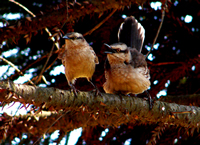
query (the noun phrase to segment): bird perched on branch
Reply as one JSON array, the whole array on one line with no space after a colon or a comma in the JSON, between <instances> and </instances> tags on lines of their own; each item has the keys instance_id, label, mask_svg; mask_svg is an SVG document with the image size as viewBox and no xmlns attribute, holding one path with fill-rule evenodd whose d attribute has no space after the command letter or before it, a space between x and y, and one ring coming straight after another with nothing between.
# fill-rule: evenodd
<instances>
[{"instance_id":1,"label":"bird perched on branch","mask_svg":"<svg viewBox=\"0 0 200 145\"><path fill-rule=\"evenodd\" d=\"M107 59L105 63L105 73L106 81L103 86L104 89L106 93L117 94L130 94L128 93L137 94L142 93L148 89L150 85L150 80L149 82L150 76L149 71L145 57L141 52L142 47L144 40L144 35L145 31L142 25L132 16L131 17L127 17L123 23L121 25L119 29L118 34L119 43L115 43L111 45L105 44L108 48L108 51L106 51L107 55Z\"/></svg>"},{"instance_id":2,"label":"bird perched on branch","mask_svg":"<svg viewBox=\"0 0 200 145\"><path fill-rule=\"evenodd\" d=\"M61 59L63 66L64 64L65 70L65 75L67 79L68 83L70 87L73 91L76 97L77 95L77 89L74 87L75 81L78 78L86 78L95 88L98 93L98 90L96 86L92 83L92 77L94 73L96 64L98 64L99 63L98 58L95 53L93 49L87 42L84 38L82 34L75 32L70 32L72 33L67 33L63 38L65 39L65 43L64 47L60 52L58 56L59 59Z\"/></svg>"}]
</instances>

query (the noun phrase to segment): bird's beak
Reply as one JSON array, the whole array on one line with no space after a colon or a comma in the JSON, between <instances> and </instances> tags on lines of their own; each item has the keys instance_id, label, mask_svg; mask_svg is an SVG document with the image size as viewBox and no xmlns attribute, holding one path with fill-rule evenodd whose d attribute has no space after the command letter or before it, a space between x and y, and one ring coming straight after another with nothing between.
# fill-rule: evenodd
<instances>
[{"instance_id":1,"label":"bird's beak","mask_svg":"<svg viewBox=\"0 0 200 145\"><path fill-rule=\"evenodd\" d=\"M67 39L71 39L66 35L65 35L61 38Z\"/></svg>"},{"instance_id":2,"label":"bird's beak","mask_svg":"<svg viewBox=\"0 0 200 145\"><path fill-rule=\"evenodd\" d=\"M105 51L104 52L104 53L109 54L113 54L113 52Z\"/></svg>"},{"instance_id":3,"label":"bird's beak","mask_svg":"<svg viewBox=\"0 0 200 145\"><path fill-rule=\"evenodd\" d=\"M108 49L109 47L109 51L106 51L103 53L110 54L116 53L115 50L113 50L111 46L105 43L104 44Z\"/></svg>"},{"instance_id":4,"label":"bird's beak","mask_svg":"<svg viewBox=\"0 0 200 145\"><path fill-rule=\"evenodd\" d=\"M111 46L105 43L104 44L104 45L111 49L112 49Z\"/></svg>"}]
</instances>

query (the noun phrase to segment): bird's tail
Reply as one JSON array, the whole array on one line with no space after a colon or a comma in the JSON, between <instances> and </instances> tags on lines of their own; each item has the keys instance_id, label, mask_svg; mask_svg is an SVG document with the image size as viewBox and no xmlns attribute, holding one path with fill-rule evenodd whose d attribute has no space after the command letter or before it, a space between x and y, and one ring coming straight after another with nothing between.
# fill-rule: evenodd
<instances>
[{"instance_id":1,"label":"bird's tail","mask_svg":"<svg viewBox=\"0 0 200 145\"><path fill-rule=\"evenodd\" d=\"M135 48L140 52L141 52L144 40L145 35L145 31L143 27L135 18L136 17L131 16L129 18L128 16L125 20L121 25L118 31L118 41L121 42L125 43L128 47Z\"/></svg>"}]
</instances>

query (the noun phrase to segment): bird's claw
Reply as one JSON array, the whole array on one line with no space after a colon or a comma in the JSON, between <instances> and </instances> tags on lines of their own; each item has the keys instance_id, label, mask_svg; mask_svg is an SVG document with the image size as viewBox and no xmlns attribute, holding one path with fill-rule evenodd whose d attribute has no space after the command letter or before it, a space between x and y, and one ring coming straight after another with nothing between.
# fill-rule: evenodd
<instances>
[{"instance_id":1,"label":"bird's claw","mask_svg":"<svg viewBox=\"0 0 200 145\"><path fill-rule=\"evenodd\" d=\"M96 97L99 96L103 97L102 93L100 92L98 88L96 88L92 91L95 91L95 95Z\"/></svg>"},{"instance_id":2,"label":"bird's claw","mask_svg":"<svg viewBox=\"0 0 200 145\"><path fill-rule=\"evenodd\" d=\"M150 111L153 107L154 103L154 102L150 94L146 91L148 99Z\"/></svg>"},{"instance_id":3,"label":"bird's claw","mask_svg":"<svg viewBox=\"0 0 200 145\"><path fill-rule=\"evenodd\" d=\"M74 95L77 99L78 93L76 92L81 92L79 90L74 87L74 85L70 84L70 86L71 90L69 91L73 92Z\"/></svg>"}]
</instances>

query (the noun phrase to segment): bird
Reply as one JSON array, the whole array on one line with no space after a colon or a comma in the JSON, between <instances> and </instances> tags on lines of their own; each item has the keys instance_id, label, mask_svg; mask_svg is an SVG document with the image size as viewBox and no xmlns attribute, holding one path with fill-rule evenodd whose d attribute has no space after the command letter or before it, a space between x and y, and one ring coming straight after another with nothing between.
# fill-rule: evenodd
<instances>
[{"instance_id":1,"label":"bird","mask_svg":"<svg viewBox=\"0 0 200 145\"><path fill-rule=\"evenodd\" d=\"M146 57L141 53L142 47L144 41L145 31L142 25L132 16L126 18L124 22L121 25L118 32L118 42L110 45L106 44L105 45L108 49L104 52L107 54L107 58L105 62L105 76L106 80L104 84L103 83L103 88L106 93L123 95L134 94L138 94L142 93L148 89L151 84L149 78L150 80L150 75L146 60L145 61ZM152 107L151 104L152 104L152 100L150 100L150 108Z\"/></svg>"},{"instance_id":2,"label":"bird","mask_svg":"<svg viewBox=\"0 0 200 145\"><path fill-rule=\"evenodd\" d=\"M64 40L65 38L65 43L62 47L58 55L58 58L61 59L63 66L64 64L65 70L65 75L69 85L75 96L77 96L77 92L78 90L74 87L76 79L81 78L86 78L92 85L96 90L98 92L97 86L93 84L92 79L93 73L94 75L96 65L100 63L99 62L98 58L93 49L88 43L83 36L83 35L77 32L70 32L63 36Z\"/></svg>"},{"instance_id":3,"label":"bird","mask_svg":"<svg viewBox=\"0 0 200 145\"><path fill-rule=\"evenodd\" d=\"M105 63L105 75L106 81L103 86L104 89L106 93L115 94L127 94L131 93L134 94L138 94L142 93L149 88L150 84L150 80L149 82L150 77L149 72L146 61L145 60L145 56L137 51L136 49L128 47L125 43L122 43L118 42L120 43L115 43L111 45L105 45L111 50L104 53L107 53L107 59Z\"/></svg>"},{"instance_id":4,"label":"bird","mask_svg":"<svg viewBox=\"0 0 200 145\"><path fill-rule=\"evenodd\" d=\"M145 30L143 26L136 20L134 16L130 16L129 18L128 16L120 26L118 32L118 41L121 42L125 43L128 47L135 48L139 51L137 52L141 52L144 41L145 35Z\"/></svg>"}]
</instances>

